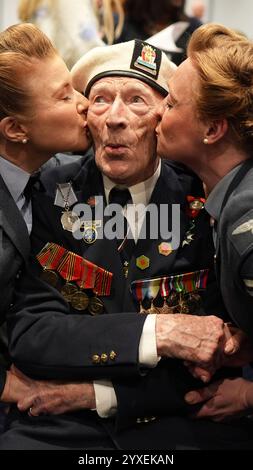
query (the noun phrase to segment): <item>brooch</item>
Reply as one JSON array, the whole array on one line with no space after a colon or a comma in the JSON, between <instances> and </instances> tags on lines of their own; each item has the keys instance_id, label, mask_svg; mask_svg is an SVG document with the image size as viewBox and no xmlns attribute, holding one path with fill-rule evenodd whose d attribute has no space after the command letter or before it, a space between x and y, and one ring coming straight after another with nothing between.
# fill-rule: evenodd
<instances>
[{"instance_id":1,"label":"brooch","mask_svg":"<svg viewBox=\"0 0 253 470\"><path fill-rule=\"evenodd\" d=\"M195 220L198 216L200 212L204 207L205 202L205 198L191 196L187 196L187 200L188 204L186 211L187 214L190 219L190 225L186 233L185 238L182 243L182 248L183 246L188 245L193 241L194 237L194 230L196 225Z\"/></svg>"}]
</instances>

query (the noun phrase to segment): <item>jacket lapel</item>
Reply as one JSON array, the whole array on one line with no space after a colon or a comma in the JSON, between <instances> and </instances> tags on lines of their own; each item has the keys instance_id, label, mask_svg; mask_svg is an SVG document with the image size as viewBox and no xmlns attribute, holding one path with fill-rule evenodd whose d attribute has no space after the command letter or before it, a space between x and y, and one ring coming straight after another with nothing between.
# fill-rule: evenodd
<instances>
[{"instance_id":1,"label":"jacket lapel","mask_svg":"<svg viewBox=\"0 0 253 470\"><path fill-rule=\"evenodd\" d=\"M0 199L1 203L0 214L0 224L25 261L28 259L30 251L30 241L28 231L26 225L22 216L14 201L5 184L1 176L0 177Z\"/></svg>"}]
</instances>

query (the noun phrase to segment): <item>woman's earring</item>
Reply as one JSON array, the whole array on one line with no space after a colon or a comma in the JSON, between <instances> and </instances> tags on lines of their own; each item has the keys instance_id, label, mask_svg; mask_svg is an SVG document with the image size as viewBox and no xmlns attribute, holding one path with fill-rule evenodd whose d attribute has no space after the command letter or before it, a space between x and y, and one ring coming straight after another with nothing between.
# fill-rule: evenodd
<instances>
[{"instance_id":1,"label":"woman's earring","mask_svg":"<svg viewBox=\"0 0 253 470\"><path fill-rule=\"evenodd\" d=\"M206 136L203 140L203 142L206 146L209 142L207 137Z\"/></svg>"},{"instance_id":2,"label":"woman's earring","mask_svg":"<svg viewBox=\"0 0 253 470\"><path fill-rule=\"evenodd\" d=\"M25 144L29 141L28 140L27 138L23 138L22 141L23 144Z\"/></svg>"}]
</instances>

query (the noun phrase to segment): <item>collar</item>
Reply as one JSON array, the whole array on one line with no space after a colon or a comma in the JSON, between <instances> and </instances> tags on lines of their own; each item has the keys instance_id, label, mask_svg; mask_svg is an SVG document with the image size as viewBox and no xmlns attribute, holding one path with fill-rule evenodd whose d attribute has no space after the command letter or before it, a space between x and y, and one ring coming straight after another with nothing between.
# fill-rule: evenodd
<instances>
[{"instance_id":1,"label":"collar","mask_svg":"<svg viewBox=\"0 0 253 470\"><path fill-rule=\"evenodd\" d=\"M30 177L29 173L17 166L0 156L0 173L4 181L4 182L8 189L15 202L16 203L23 194L23 192L27 184Z\"/></svg>"},{"instance_id":2,"label":"collar","mask_svg":"<svg viewBox=\"0 0 253 470\"><path fill-rule=\"evenodd\" d=\"M240 163L222 178L219 182L214 188L209 195L205 204L205 208L210 215L217 221L219 220L222 204L227 191L230 184L243 163Z\"/></svg>"},{"instance_id":3,"label":"collar","mask_svg":"<svg viewBox=\"0 0 253 470\"><path fill-rule=\"evenodd\" d=\"M128 187L131 195L133 204L141 204L148 205L151 198L152 193L154 189L161 172L161 160L159 160L158 166L155 172L151 177L144 181L135 185ZM127 186L122 185L118 186L111 180L107 176L103 175L103 179L106 201L108 205L109 195L112 188L116 186L124 188Z\"/></svg>"}]
</instances>

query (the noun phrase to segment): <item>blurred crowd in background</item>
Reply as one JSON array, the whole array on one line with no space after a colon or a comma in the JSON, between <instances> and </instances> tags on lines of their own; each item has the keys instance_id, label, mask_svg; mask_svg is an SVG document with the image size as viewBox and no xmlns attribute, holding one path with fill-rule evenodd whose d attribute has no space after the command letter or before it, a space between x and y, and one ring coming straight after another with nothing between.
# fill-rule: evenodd
<instances>
[{"instance_id":1,"label":"blurred crowd in background","mask_svg":"<svg viewBox=\"0 0 253 470\"><path fill-rule=\"evenodd\" d=\"M186 0L126 0L18 0L17 5L17 15L18 21L35 23L49 37L67 64L69 68L85 53L93 47L127 41L136 38L144 40L149 39L154 36L154 45L162 48L175 63L180 63L184 57L186 44L191 33L200 25L205 13L205 2L201 0L194 0L191 4L191 15L185 14ZM165 36L156 36L160 31L165 31ZM167 29L176 24L178 26Z\"/></svg>"}]
</instances>

